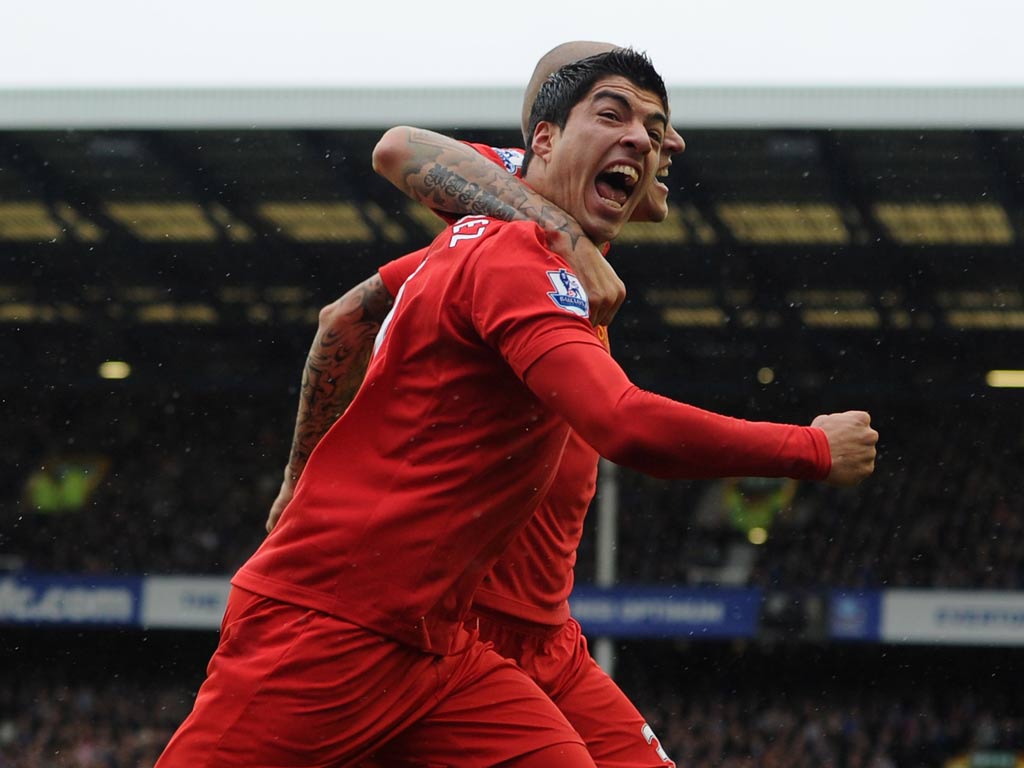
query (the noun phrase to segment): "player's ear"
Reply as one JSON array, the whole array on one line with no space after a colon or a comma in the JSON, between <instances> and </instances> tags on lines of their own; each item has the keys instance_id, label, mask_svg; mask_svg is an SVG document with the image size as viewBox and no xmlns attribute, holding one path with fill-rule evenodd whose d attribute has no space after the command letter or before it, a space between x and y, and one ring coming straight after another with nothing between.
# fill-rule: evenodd
<instances>
[{"instance_id":1,"label":"player's ear","mask_svg":"<svg viewBox=\"0 0 1024 768\"><path fill-rule=\"evenodd\" d=\"M534 155L542 159L547 162L550 155L556 137L558 133L558 127L553 123L546 121L539 121L535 129L531 146Z\"/></svg>"}]
</instances>

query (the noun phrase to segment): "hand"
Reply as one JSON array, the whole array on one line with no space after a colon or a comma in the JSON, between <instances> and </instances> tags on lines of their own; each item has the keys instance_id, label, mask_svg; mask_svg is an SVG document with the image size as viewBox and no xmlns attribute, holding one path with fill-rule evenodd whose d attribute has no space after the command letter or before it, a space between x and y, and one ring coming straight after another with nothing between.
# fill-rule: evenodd
<instances>
[{"instance_id":1,"label":"hand","mask_svg":"<svg viewBox=\"0 0 1024 768\"><path fill-rule=\"evenodd\" d=\"M593 326L609 325L626 298L626 289L624 284L598 249L588 238L581 236L574 240L562 233L553 234L549 232L549 247L566 260L587 293L590 310L590 319Z\"/></svg>"},{"instance_id":2,"label":"hand","mask_svg":"<svg viewBox=\"0 0 1024 768\"><path fill-rule=\"evenodd\" d=\"M871 475L874 469L878 434L870 425L870 414L862 411L849 411L840 413L820 415L814 419L811 425L824 431L828 440L832 459L832 467L824 482L837 487L848 487L856 485Z\"/></svg>"},{"instance_id":3,"label":"hand","mask_svg":"<svg viewBox=\"0 0 1024 768\"><path fill-rule=\"evenodd\" d=\"M294 493L294 482L291 478L291 474L288 467L285 468L285 476L283 480L277 497L273 503L266 524L266 529L269 534L278 522L285 508L291 500Z\"/></svg>"}]
</instances>

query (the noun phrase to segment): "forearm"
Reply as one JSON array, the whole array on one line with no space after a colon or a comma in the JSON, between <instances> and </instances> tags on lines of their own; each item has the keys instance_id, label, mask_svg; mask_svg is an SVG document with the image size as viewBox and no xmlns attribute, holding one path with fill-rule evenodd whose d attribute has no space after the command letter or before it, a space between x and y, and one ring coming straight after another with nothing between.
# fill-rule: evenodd
<instances>
[{"instance_id":1,"label":"forearm","mask_svg":"<svg viewBox=\"0 0 1024 768\"><path fill-rule=\"evenodd\" d=\"M810 480L824 480L830 466L827 442L819 430L797 425L742 420L703 410L634 387L624 394L610 416L616 426L606 453L612 461L663 478L705 479L723 477L787 477Z\"/></svg>"},{"instance_id":2,"label":"forearm","mask_svg":"<svg viewBox=\"0 0 1024 768\"><path fill-rule=\"evenodd\" d=\"M434 132L402 126L388 130L375 149L373 157L374 169L412 199L436 211L459 215L483 215L504 220L529 220L541 225L553 243L572 251L585 236L577 222L562 210L532 190L518 179L465 144Z\"/></svg>"},{"instance_id":3,"label":"forearm","mask_svg":"<svg viewBox=\"0 0 1024 768\"><path fill-rule=\"evenodd\" d=\"M793 425L745 421L713 413L642 390L633 385L609 356L585 344L566 344L545 354L527 372L526 383L549 407L561 414L574 429L602 455L615 462L657 477L692 479L734 476L786 476L801 479L824 479L831 464L827 440L821 430Z\"/></svg>"},{"instance_id":4,"label":"forearm","mask_svg":"<svg viewBox=\"0 0 1024 768\"><path fill-rule=\"evenodd\" d=\"M376 334L392 303L392 298L378 275L374 275L330 305L321 309L318 327L303 370L295 429L287 469L287 478L294 482L300 475L314 447L351 402L363 381Z\"/></svg>"}]
</instances>

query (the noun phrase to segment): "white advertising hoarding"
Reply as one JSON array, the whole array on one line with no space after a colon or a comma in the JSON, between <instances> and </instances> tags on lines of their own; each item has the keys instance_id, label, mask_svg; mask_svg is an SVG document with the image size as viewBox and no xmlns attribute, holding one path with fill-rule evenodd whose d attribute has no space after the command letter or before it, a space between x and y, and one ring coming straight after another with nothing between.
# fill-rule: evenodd
<instances>
[{"instance_id":1,"label":"white advertising hoarding","mask_svg":"<svg viewBox=\"0 0 1024 768\"><path fill-rule=\"evenodd\" d=\"M883 642L973 645L1001 645L1024 646L1024 592L905 590L889 590L884 593L882 601L881 638Z\"/></svg>"},{"instance_id":2,"label":"white advertising hoarding","mask_svg":"<svg viewBox=\"0 0 1024 768\"><path fill-rule=\"evenodd\" d=\"M141 623L146 628L218 629L226 606L230 583L228 577L149 577L143 581Z\"/></svg>"}]
</instances>

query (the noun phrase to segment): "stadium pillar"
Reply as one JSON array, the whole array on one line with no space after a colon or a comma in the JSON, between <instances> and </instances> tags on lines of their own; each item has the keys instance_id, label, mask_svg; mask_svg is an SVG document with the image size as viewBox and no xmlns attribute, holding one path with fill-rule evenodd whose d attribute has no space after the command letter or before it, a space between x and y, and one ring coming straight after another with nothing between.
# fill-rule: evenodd
<instances>
[{"instance_id":1,"label":"stadium pillar","mask_svg":"<svg viewBox=\"0 0 1024 768\"><path fill-rule=\"evenodd\" d=\"M619 473L616 465L602 457L599 467L597 502L596 548L596 572L595 579L597 587L606 588L613 587L617 579L616 564L616 556L618 537L619 493ZM602 636L596 639L594 645L595 660L609 676L614 677L614 649L612 637Z\"/></svg>"}]
</instances>

